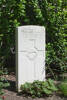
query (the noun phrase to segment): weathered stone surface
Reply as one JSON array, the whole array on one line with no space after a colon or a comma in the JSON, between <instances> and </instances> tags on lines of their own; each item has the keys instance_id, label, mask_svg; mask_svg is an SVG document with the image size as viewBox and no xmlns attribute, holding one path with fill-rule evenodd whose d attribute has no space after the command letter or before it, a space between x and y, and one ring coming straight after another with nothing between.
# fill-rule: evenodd
<instances>
[{"instance_id":1,"label":"weathered stone surface","mask_svg":"<svg viewBox=\"0 0 67 100\"><path fill-rule=\"evenodd\" d=\"M34 82L32 81L37 80L44 81L45 79L45 28L40 26L36 26L30 25L32 26L22 26L17 28L16 35L16 77L18 89L20 89L21 84L24 84L26 82Z\"/></svg>"}]
</instances>

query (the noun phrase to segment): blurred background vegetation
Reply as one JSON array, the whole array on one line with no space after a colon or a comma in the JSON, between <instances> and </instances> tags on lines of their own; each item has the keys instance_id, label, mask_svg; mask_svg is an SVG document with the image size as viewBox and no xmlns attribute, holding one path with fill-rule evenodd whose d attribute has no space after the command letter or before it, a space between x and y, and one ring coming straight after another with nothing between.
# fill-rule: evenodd
<instances>
[{"instance_id":1,"label":"blurred background vegetation","mask_svg":"<svg viewBox=\"0 0 67 100\"><path fill-rule=\"evenodd\" d=\"M51 75L52 77L56 79L58 76L59 75L67 72L67 1L65 0L0 0L0 68L5 67L10 71L15 71L15 31L16 27L23 25L40 25L46 27L46 71L47 75Z\"/></svg>"}]
</instances>

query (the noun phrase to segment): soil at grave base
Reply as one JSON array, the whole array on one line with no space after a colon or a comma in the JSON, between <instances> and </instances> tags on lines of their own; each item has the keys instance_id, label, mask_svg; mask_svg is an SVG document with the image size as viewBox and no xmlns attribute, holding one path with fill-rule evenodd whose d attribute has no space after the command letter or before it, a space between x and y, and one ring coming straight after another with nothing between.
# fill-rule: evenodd
<instances>
[{"instance_id":1,"label":"soil at grave base","mask_svg":"<svg viewBox=\"0 0 67 100\"><path fill-rule=\"evenodd\" d=\"M38 98L34 98L34 99L28 96L26 97L22 95L18 95L16 91L16 86L15 88L16 84L16 79L14 74L12 73L9 75L5 76L9 82L10 83L10 87L6 89L4 89L5 95L4 94L5 98L4 100L67 100L67 98L62 97L64 96L55 95L55 94L49 97Z\"/></svg>"}]
</instances>

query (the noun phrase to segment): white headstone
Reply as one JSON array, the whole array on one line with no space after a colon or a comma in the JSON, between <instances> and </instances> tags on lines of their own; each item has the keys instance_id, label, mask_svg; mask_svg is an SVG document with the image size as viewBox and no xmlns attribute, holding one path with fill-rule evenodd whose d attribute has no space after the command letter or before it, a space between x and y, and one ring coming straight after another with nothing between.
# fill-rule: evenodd
<instances>
[{"instance_id":1,"label":"white headstone","mask_svg":"<svg viewBox=\"0 0 67 100\"><path fill-rule=\"evenodd\" d=\"M34 82L32 81L37 80L44 81L45 79L45 28L40 26L28 25L30 26L21 26L17 28L16 33L16 75L17 87L19 91L20 89L21 84L24 84L26 82Z\"/></svg>"}]
</instances>

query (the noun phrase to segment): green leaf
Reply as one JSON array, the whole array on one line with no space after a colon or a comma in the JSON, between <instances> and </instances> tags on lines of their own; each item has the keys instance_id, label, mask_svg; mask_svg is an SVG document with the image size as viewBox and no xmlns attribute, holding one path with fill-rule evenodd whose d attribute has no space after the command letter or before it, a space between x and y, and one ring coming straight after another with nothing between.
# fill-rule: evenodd
<instances>
[{"instance_id":1,"label":"green leaf","mask_svg":"<svg viewBox=\"0 0 67 100\"><path fill-rule=\"evenodd\" d=\"M11 85L8 83L4 83L4 87L9 87Z\"/></svg>"},{"instance_id":2,"label":"green leaf","mask_svg":"<svg viewBox=\"0 0 67 100\"><path fill-rule=\"evenodd\" d=\"M46 88L53 90L51 91L57 91L58 90L56 86L54 84L53 80L49 79L48 78L49 87Z\"/></svg>"},{"instance_id":3,"label":"green leaf","mask_svg":"<svg viewBox=\"0 0 67 100\"><path fill-rule=\"evenodd\" d=\"M59 88L64 95L65 96L67 96L67 82L62 82L59 86Z\"/></svg>"},{"instance_id":4,"label":"green leaf","mask_svg":"<svg viewBox=\"0 0 67 100\"><path fill-rule=\"evenodd\" d=\"M44 93L48 95L52 94L52 91L46 88L43 88L43 93Z\"/></svg>"}]
</instances>

